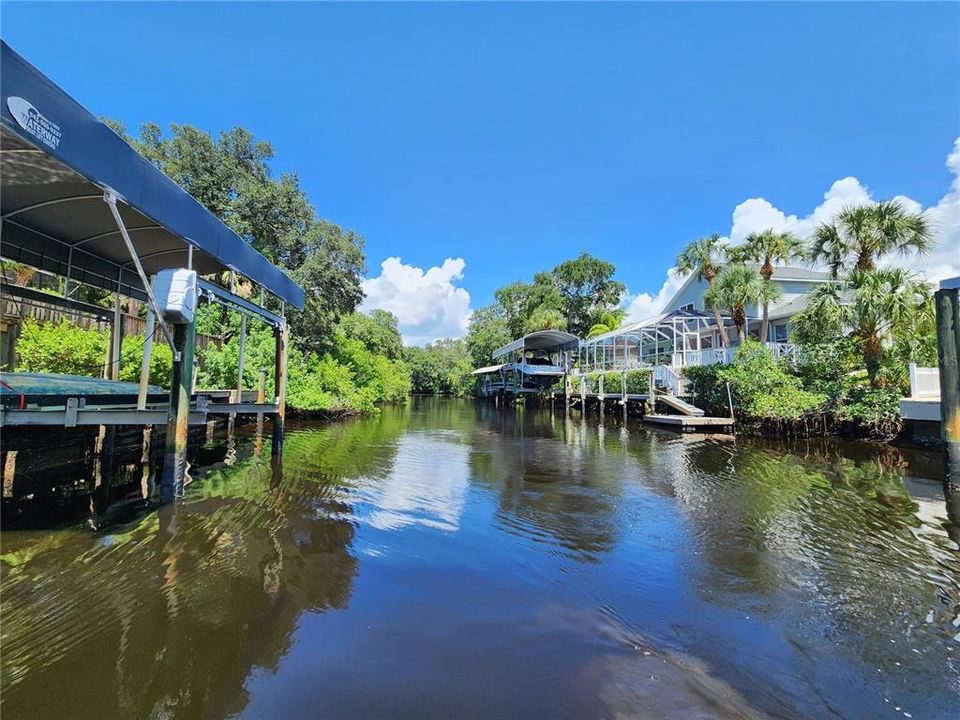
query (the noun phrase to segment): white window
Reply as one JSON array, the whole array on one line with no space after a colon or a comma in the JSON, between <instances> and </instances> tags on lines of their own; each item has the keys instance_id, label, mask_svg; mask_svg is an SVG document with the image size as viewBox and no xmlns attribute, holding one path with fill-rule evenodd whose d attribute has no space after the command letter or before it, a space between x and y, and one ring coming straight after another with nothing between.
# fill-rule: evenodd
<instances>
[{"instance_id":1,"label":"white window","mask_svg":"<svg viewBox=\"0 0 960 720\"><path fill-rule=\"evenodd\" d=\"M787 323L774 325L772 329L773 341L776 342L786 342L788 339Z\"/></svg>"},{"instance_id":2,"label":"white window","mask_svg":"<svg viewBox=\"0 0 960 720\"><path fill-rule=\"evenodd\" d=\"M679 307L681 308L678 308L682 311L693 311L695 308L695 304L694 302L690 302Z\"/></svg>"}]
</instances>

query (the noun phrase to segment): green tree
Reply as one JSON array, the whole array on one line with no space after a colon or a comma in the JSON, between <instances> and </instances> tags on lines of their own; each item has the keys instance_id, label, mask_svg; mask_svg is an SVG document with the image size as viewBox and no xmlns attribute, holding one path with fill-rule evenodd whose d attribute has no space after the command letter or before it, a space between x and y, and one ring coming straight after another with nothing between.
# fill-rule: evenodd
<instances>
[{"instance_id":1,"label":"green tree","mask_svg":"<svg viewBox=\"0 0 960 720\"><path fill-rule=\"evenodd\" d=\"M406 360L410 370L413 392L427 394L464 395L469 393L473 384L471 358L466 341L462 339L442 339L422 347L406 348Z\"/></svg>"},{"instance_id":2,"label":"green tree","mask_svg":"<svg viewBox=\"0 0 960 720\"><path fill-rule=\"evenodd\" d=\"M356 312L343 316L339 323L339 329L346 337L358 340L372 353L379 354L393 360L402 358L403 352L403 340L398 328L398 318L387 310L375 309L368 314Z\"/></svg>"},{"instance_id":3,"label":"green tree","mask_svg":"<svg viewBox=\"0 0 960 720\"><path fill-rule=\"evenodd\" d=\"M293 172L273 177L269 164L275 153L270 143L256 140L250 132L239 127L223 132L215 139L207 132L186 124L171 124L168 136L154 122L141 125L139 137L130 137L121 123L107 122L138 151L260 252L289 272L306 291L305 309L288 313L292 332L307 350L320 352L332 349L335 327L340 315L352 312L363 298L360 282L366 269L362 237L317 216Z\"/></svg>"},{"instance_id":4,"label":"green tree","mask_svg":"<svg viewBox=\"0 0 960 720\"><path fill-rule=\"evenodd\" d=\"M884 270L856 270L851 274L850 281L854 289L852 313L855 331L862 348L864 364L872 385L877 388L885 385L880 375L884 357L884 346L885 342L907 337L910 332L923 322L923 314L931 314L930 290L928 286L916 275L902 269Z\"/></svg>"},{"instance_id":5,"label":"green tree","mask_svg":"<svg viewBox=\"0 0 960 720\"><path fill-rule=\"evenodd\" d=\"M725 247L722 243L719 234L715 233L690 243L681 251L676 260L677 271L684 274L695 273L698 280L706 280L708 287L708 292L712 287L716 277L723 265L725 254ZM724 347L730 347L730 341L724 328L721 313L721 306L713 307L715 323Z\"/></svg>"},{"instance_id":6,"label":"green tree","mask_svg":"<svg viewBox=\"0 0 960 720\"><path fill-rule=\"evenodd\" d=\"M821 225L814 232L809 253L810 259L815 262L824 262L829 265L833 277L837 278L852 270L869 271L875 269L877 262L885 256L893 254L907 255L913 252L924 254L932 250L934 243L929 222L925 214L909 212L899 200L889 200L874 205L847 207L842 210L829 222Z\"/></svg>"},{"instance_id":7,"label":"green tree","mask_svg":"<svg viewBox=\"0 0 960 720\"><path fill-rule=\"evenodd\" d=\"M497 290L495 294L497 303L502 309L511 337L518 337L533 330L546 328L536 326L544 321L553 326L559 325L566 326L566 318L563 313L563 299L551 273L539 272L534 275L533 283L517 281ZM531 323L531 318L538 318Z\"/></svg>"},{"instance_id":8,"label":"green tree","mask_svg":"<svg viewBox=\"0 0 960 720\"><path fill-rule=\"evenodd\" d=\"M475 310L471 314L466 341L467 347L474 367L482 367L488 365L491 361L492 352L506 344L512 339L509 330L508 325L501 306L495 303Z\"/></svg>"},{"instance_id":9,"label":"green tree","mask_svg":"<svg viewBox=\"0 0 960 720\"><path fill-rule=\"evenodd\" d=\"M597 322L590 329L587 335L587 339L595 336L610 332L619 328L627 312L621 308L613 310L603 311L600 315Z\"/></svg>"},{"instance_id":10,"label":"green tree","mask_svg":"<svg viewBox=\"0 0 960 720\"><path fill-rule=\"evenodd\" d=\"M560 310L543 305L535 309L525 321L523 325L523 333L526 334L543 330L566 330L567 326L567 319Z\"/></svg>"},{"instance_id":11,"label":"green tree","mask_svg":"<svg viewBox=\"0 0 960 720\"><path fill-rule=\"evenodd\" d=\"M568 331L581 337L585 336L597 321L599 314L618 306L626 289L623 283L614 280L615 266L584 252L575 259L561 263L554 268L552 275L558 292L562 300L561 311L566 318Z\"/></svg>"},{"instance_id":12,"label":"green tree","mask_svg":"<svg viewBox=\"0 0 960 720\"><path fill-rule=\"evenodd\" d=\"M854 270L845 284L835 283L822 286L813 292L806 308L795 319L795 337L799 342L808 343L824 342L838 337L846 326L852 328L852 338L856 341L871 385L877 388L902 384L905 374L906 364L913 361L931 362L936 353L934 313L930 288L919 276L902 269Z\"/></svg>"},{"instance_id":13,"label":"green tree","mask_svg":"<svg viewBox=\"0 0 960 720\"><path fill-rule=\"evenodd\" d=\"M779 291L775 285L766 283L755 269L739 265L725 266L718 274L712 286L710 286L704 296L707 306L713 309L724 308L728 310L736 326L739 340L741 344L746 341L747 318L747 308L778 298Z\"/></svg>"},{"instance_id":14,"label":"green tree","mask_svg":"<svg viewBox=\"0 0 960 720\"><path fill-rule=\"evenodd\" d=\"M842 336L845 327L849 326L852 320L851 308L844 298L844 286L840 283L835 282L818 285L807 297L807 305L793 319L793 338L796 342L806 345L815 345L834 340Z\"/></svg>"},{"instance_id":15,"label":"green tree","mask_svg":"<svg viewBox=\"0 0 960 720\"><path fill-rule=\"evenodd\" d=\"M771 285L775 264L802 258L804 254L804 245L799 239L789 232L776 232L769 229L759 233L750 234L743 244L728 250L728 254L733 261L743 263L754 262L759 264L759 273L767 285ZM760 341L768 340L769 316L769 301L764 297L761 309Z\"/></svg>"}]
</instances>

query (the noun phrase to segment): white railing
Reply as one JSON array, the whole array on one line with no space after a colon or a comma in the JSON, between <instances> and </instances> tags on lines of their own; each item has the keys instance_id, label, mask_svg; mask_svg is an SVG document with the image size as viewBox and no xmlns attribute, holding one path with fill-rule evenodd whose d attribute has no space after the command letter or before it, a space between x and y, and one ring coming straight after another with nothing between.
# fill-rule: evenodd
<instances>
[{"instance_id":1,"label":"white railing","mask_svg":"<svg viewBox=\"0 0 960 720\"><path fill-rule=\"evenodd\" d=\"M775 358L779 359L783 358L796 359L799 350L799 346L793 343L785 342L766 342L765 345L771 349Z\"/></svg>"},{"instance_id":2,"label":"white railing","mask_svg":"<svg viewBox=\"0 0 960 720\"><path fill-rule=\"evenodd\" d=\"M683 395L683 376L672 367L667 365L656 365L652 367L653 378L655 385L667 386L672 390L675 395Z\"/></svg>"},{"instance_id":3,"label":"white railing","mask_svg":"<svg viewBox=\"0 0 960 720\"><path fill-rule=\"evenodd\" d=\"M686 351L683 355L684 366L700 366L718 364L727 364L731 362L735 351L735 348L712 348L695 351Z\"/></svg>"},{"instance_id":4,"label":"white railing","mask_svg":"<svg viewBox=\"0 0 960 720\"><path fill-rule=\"evenodd\" d=\"M909 373L911 393L910 395L911 399L934 399L940 397L940 391L939 368L919 367L914 363L909 363Z\"/></svg>"},{"instance_id":5,"label":"white railing","mask_svg":"<svg viewBox=\"0 0 960 720\"><path fill-rule=\"evenodd\" d=\"M678 351L667 355L669 362L665 364L656 363L656 358L652 355L642 359L635 354L613 357L585 358L580 368L581 372L602 371L618 371L634 369L666 367L676 369L688 366L702 366L718 364L731 364L738 347L718 348ZM797 359L802 349L797 344L786 342L765 342L765 346L769 348L776 359Z\"/></svg>"}]
</instances>

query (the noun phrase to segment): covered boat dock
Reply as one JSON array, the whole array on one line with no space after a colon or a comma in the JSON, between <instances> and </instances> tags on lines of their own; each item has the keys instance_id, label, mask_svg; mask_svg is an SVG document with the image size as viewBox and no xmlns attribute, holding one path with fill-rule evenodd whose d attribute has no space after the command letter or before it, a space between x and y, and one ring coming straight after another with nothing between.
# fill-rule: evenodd
<instances>
[{"instance_id":1,"label":"covered boat dock","mask_svg":"<svg viewBox=\"0 0 960 720\"><path fill-rule=\"evenodd\" d=\"M0 162L2 169L0 252L1 258L62 278L62 294L55 295L3 282L0 293L9 298L27 298L74 312L97 313L112 326L102 379L10 372L2 373L0 427L37 425L163 425L167 427L160 495L167 501L182 494L189 424L206 424L207 415L249 413L272 415L274 453L282 447L285 401L288 328L283 308L304 306L303 289L122 139L4 42L0 62ZM183 269L195 280L183 305L195 307L199 300L223 304L242 315L237 387L221 392L195 393L195 319L193 313L174 317L152 290L158 273ZM265 399L263 380L257 389L242 388L246 325L248 316L272 326L276 342L273 398ZM140 383L120 383L118 374L123 338L121 303L125 297L146 303L146 330ZM174 358L169 391L148 385L152 342L168 342ZM82 285L112 293L113 311L75 298ZM258 302L236 292L238 278L261 289Z\"/></svg>"},{"instance_id":2,"label":"covered boat dock","mask_svg":"<svg viewBox=\"0 0 960 720\"><path fill-rule=\"evenodd\" d=\"M472 373L480 378L480 394L485 397L502 396L515 396L546 391L563 380L569 371L573 356L579 346L579 337L566 332L554 330L541 330L521 337L493 351L491 358L500 363L478 369Z\"/></svg>"}]
</instances>

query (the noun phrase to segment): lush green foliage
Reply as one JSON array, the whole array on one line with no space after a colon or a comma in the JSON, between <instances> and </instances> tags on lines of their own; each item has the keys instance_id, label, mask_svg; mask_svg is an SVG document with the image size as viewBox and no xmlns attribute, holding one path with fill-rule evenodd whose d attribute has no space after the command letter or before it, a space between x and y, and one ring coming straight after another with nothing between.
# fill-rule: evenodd
<instances>
[{"instance_id":1,"label":"lush green foliage","mask_svg":"<svg viewBox=\"0 0 960 720\"><path fill-rule=\"evenodd\" d=\"M560 263L551 272L536 272L531 283L517 281L499 289L495 292L497 312L505 318L508 332L512 339L542 329L566 330L581 337L586 336L593 326L610 319L610 313L616 313L625 289L624 284L612 279L616 268L610 263L583 252L578 258Z\"/></svg>"},{"instance_id":2,"label":"lush green foliage","mask_svg":"<svg viewBox=\"0 0 960 720\"><path fill-rule=\"evenodd\" d=\"M26 372L58 373L96 377L102 374L109 341L109 330L84 329L66 320L58 324L37 322L28 319L23 322L17 345L19 360L17 369ZM138 335L123 338L119 376L122 381L139 382L144 336ZM171 350L162 342L154 341L150 367L150 383L164 387L169 386L172 358Z\"/></svg>"},{"instance_id":3,"label":"lush green foliage","mask_svg":"<svg viewBox=\"0 0 960 720\"><path fill-rule=\"evenodd\" d=\"M363 297L360 283L365 269L363 241L360 236L316 215L294 172L273 177L269 164L275 153L270 143L256 140L250 132L239 127L223 132L215 139L208 133L190 125L172 124L168 136L155 123L141 125L139 137L130 137L120 123L110 122L112 126L136 149L258 250L285 269L306 291L306 305L303 311L290 311L291 332L307 351L323 353L331 348L339 315L353 312ZM250 292L253 288L241 281L240 290Z\"/></svg>"},{"instance_id":4,"label":"lush green foliage","mask_svg":"<svg viewBox=\"0 0 960 720\"><path fill-rule=\"evenodd\" d=\"M842 427L852 434L885 437L895 434L900 427L899 392L870 388L863 370L858 371L858 353L851 339L843 339L809 348L802 354L802 362L794 367L775 360L769 350L751 339L738 350L732 364L690 367L684 369L684 374L698 405L713 413L727 414L728 410L727 387L729 383L736 414L743 422L794 432L822 431L828 427Z\"/></svg>"},{"instance_id":5,"label":"lush green foliage","mask_svg":"<svg viewBox=\"0 0 960 720\"><path fill-rule=\"evenodd\" d=\"M761 304L777 299L779 292L776 286L765 280L757 270L743 265L727 265L719 272L714 282L704 295L705 304L712 309L723 309L728 311L737 329L741 344L746 337L747 311L750 306Z\"/></svg>"},{"instance_id":6,"label":"lush green foliage","mask_svg":"<svg viewBox=\"0 0 960 720\"><path fill-rule=\"evenodd\" d=\"M333 347L328 352L318 353L305 350L298 338L292 339L288 364L288 404L296 411L324 411L342 409L372 410L378 403L403 401L411 390L409 370L402 359L392 359L367 347L373 328L391 346L400 344L400 337L392 316L365 320L354 318L340 326L334 337ZM198 387L236 387L240 338L240 318L236 313L223 311L220 306L204 306L197 325L206 329L215 321L219 323L223 337L222 343L209 345L198 353L199 361ZM249 321L246 339L243 386L250 389L258 387L260 368L267 369L267 396L274 395L274 332L262 324ZM357 330L361 337L351 336L347 331ZM392 334L383 329L393 327Z\"/></svg>"},{"instance_id":7,"label":"lush green foliage","mask_svg":"<svg viewBox=\"0 0 960 720\"><path fill-rule=\"evenodd\" d=\"M866 371L873 386L906 390L907 366L910 362L936 364L935 324L931 290L918 276L901 269L861 270L855 269L846 282L821 286L812 293L808 305L795 319L794 339L806 345L815 346L841 337L846 329L850 328L849 336L857 348L862 366Z\"/></svg>"},{"instance_id":8,"label":"lush green foliage","mask_svg":"<svg viewBox=\"0 0 960 720\"><path fill-rule=\"evenodd\" d=\"M808 255L811 260L828 264L834 277L839 278L854 270L870 271L875 269L878 261L885 256L896 254L905 255L914 251L921 254L931 251L933 244L932 231L927 217L921 213L912 213L898 200L888 200L875 205L846 207L829 222L821 225L815 230Z\"/></svg>"},{"instance_id":9,"label":"lush green foliage","mask_svg":"<svg viewBox=\"0 0 960 720\"><path fill-rule=\"evenodd\" d=\"M474 311L471 316L466 341L471 360L474 367L483 367L488 365L492 362L491 357L493 351L506 344L511 340L507 319L501 307L497 304L493 304Z\"/></svg>"},{"instance_id":10,"label":"lush green foliage","mask_svg":"<svg viewBox=\"0 0 960 720\"><path fill-rule=\"evenodd\" d=\"M423 347L412 347L405 350L406 361L410 369L413 392L426 394L465 395L470 393L475 385L471 372L473 368L471 356L467 341L460 339L443 339Z\"/></svg>"},{"instance_id":11,"label":"lush green foliage","mask_svg":"<svg viewBox=\"0 0 960 720\"><path fill-rule=\"evenodd\" d=\"M142 124L138 138L129 136L121 124L110 123L129 143L263 254L286 270L306 290L306 306L299 311L288 308L291 336L287 404L298 410L372 409L376 403L402 401L412 388L395 316L379 309L366 316L355 311L362 298L361 280L366 268L362 237L317 216L293 172L274 177L269 166L274 154L272 146L240 127L221 132L217 138L190 125L172 124L167 135L154 123ZM199 387L236 387L240 331L240 317L219 306L201 307L197 331L222 338L199 349ZM268 395L273 393L274 338L271 330L252 320L246 338L243 386L256 389L261 367L268 370ZM236 292L248 296L256 292L252 285L239 277ZM168 350L159 343L154 345L160 363ZM124 344L124 354L137 352L135 343ZM277 309L275 300L268 299L268 306Z\"/></svg>"},{"instance_id":12,"label":"lush green foliage","mask_svg":"<svg viewBox=\"0 0 960 720\"><path fill-rule=\"evenodd\" d=\"M346 336L361 341L370 352L382 355L389 359L398 360L403 357L403 342L398 327L398 319L391 313L381 309L373 309L369 315L357 312L351 313L342 317L339 324L340 332Z\"/></svg>"},{"instance_id":13,"label":"lush green foliage","mask_svg":"<svg viewBox=\"0 0 960 720\"><path fill-rule=\"evenodd\" d=\"M738 349L733 364L686 368L684 374L691 383L697 400L709 405L711 412L721 412L724 416L729 412L725 386L729 382L736 413L748 418L763 420L797 420L820 409L826 401L826 396L803 389L799 378L790 373L774 359L768 348L753 340L748 340Z\"/></svg>"}]
</instances>

